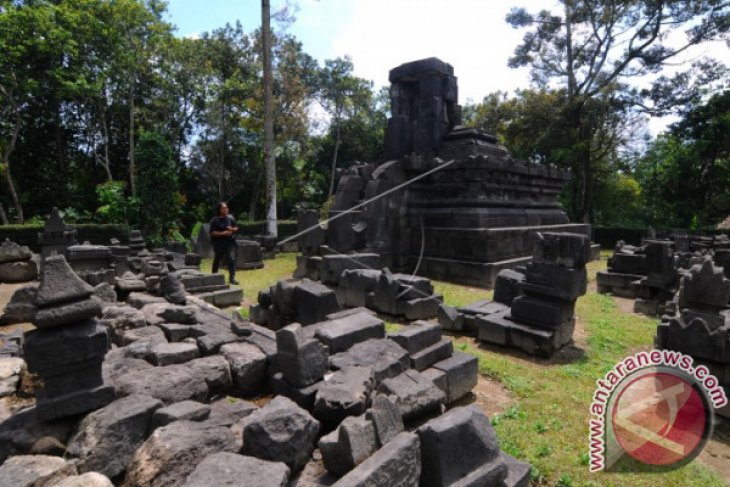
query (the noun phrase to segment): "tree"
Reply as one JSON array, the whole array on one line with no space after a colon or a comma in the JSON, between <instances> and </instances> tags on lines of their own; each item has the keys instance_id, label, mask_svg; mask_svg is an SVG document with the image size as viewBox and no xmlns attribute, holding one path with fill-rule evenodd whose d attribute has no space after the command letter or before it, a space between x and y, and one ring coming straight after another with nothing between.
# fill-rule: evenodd
<instances>
[{"instance_id":1,"label":"tree","mask_svg":"<svg viewBox=\"0 0 730 487\"><path fill-rule=\"evenodd\" d=\"M597 116L607 116L609 121L615 121L610 111L632 108L661 111L671 104L667 97L676 97L677 79L684 79L684 87L697 87L718 76L718 69L680 73L671 80L658 76L651 89L641 90L631 84L641 79L659 73L665 65L693 46L709 40L724 38L729 27L730 4L722 0L704 0L688 2L677 0L632 0L626 1L560 0L562 11L560 16L544 10L536 14L529 14L523 9L512 9L506 20L515 28L532 26L510 60L510 67L530 66L533 82L543 89L555 84L566 90L562 116L566 127L572 127L569 164L578 178L576 188L576 216L583 221L592 220L595 155L610 149L611 133L601 134L603 123ZM688 83L694 77L704 78L697 84ZM707 63L703 67L713 66L719 69L719 65ZM597 140L608 145L596 147Z\"/></svg>"},{"instance_id":2,"label":"tree","mask_svg":"<svg viewBox=\"0 0 730 487\"><path fill-rule=\"evenodd\" d=\"M178 177L171 151L166 141L158 134L145 132L140 137L136 146L135 156L139 163L139 186L137 195L132 200L134 216L133 223L137 224L147 239L156 244L161 244L179 229L179 220L184 200L178 189Z\"/></svg>"},{"instance_id":3,"label":"tree","mask_svg":"<svg viewBox=\"0 0 730 487\"><path fill-rule=\"evenodd\" d=\"M267 234L274 237L278 237L277 220L277 210L276 165L274 149L274 126L273 103L273 88L271 51L271 13L269 0L262 0L262 45L263 53L264 123L264 159L266 178L267 210L266 217L266 230Z\"/></svg>"},{"instance_id":4,"label":"tree","mask_svg":"<svg viewBox=\"0 0 730 487\"><path fill-rule=\"evenodd\" d=\"M27 110L43 92L44 85L48 84L48 79L57 77L61 73L48 61L67 45L68 38L63 31L54 24L55 7L44 3L33 7L5 0L0 5L0 31L4 32L0 39L0 167L13 203L17 223L24 223L24 213L16 182L12 174L11 158L17 146L21 133L27 122Z\"/></svg>"},{"instance_id":5,"label":"tree","mask_svg":"<svg viewBox=\"0 0 730 487\"><path fill-rule=\"evenodd\" d=\"M330 116L335 138L335 144L332 159L329 190L329 196L334 195L335 176L341 139L341 126L344 118L352 115L355 106L358 102L357 97L361 100L369 94L371 86L364 80L351 76L354 67L349 57L325 60L324 68L320 71L319 90L319 101L321 105Z\"/></svg>"},{"instance_id":6,"label":"tree","mask_svg":"<svg viewBox=\"0 0 730 487\"><path fill-rule=\"evenodd\" d=\"M645 208L651 224L657 226L663 224L687 228L691 226L714 226L730 214L730 189L726 183L730 178L730 142L727 136L730 131L730 90L712 97L705 103L691 108L681 120L671 126L667 132L654 141L647 152L637 163L636 172L642 188Z\"/></svg>"}]
</instances>

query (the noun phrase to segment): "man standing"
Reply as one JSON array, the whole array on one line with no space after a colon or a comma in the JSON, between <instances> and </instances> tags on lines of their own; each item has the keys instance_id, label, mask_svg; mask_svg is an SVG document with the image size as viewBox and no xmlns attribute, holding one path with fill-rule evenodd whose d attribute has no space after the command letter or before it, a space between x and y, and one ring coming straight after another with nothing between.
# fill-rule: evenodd
<instances>
[{"instance_id":1,"label":"man standing","mask_svg":"<svg viewBox=\"0 0 730 487\"><path fill-rule=\"evenodd\" d=\"M230 277L230 285L239 285L235 278L236 268L236 250L235 235L238 231L234 218L229 215L229 208L225 202L220 202L217 206L217 216L212 219L210 223L210 236L214 251L214 258L212 266L212 272L217 273L222 259L226 259Z\"/></svg>"}]
</instances>

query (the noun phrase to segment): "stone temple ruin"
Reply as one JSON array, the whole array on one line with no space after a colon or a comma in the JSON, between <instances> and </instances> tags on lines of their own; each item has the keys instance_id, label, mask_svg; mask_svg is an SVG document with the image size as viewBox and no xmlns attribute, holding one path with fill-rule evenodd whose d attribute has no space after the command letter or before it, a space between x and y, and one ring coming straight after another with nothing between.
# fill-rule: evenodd
<instances>
[{"instance_id":1,"label":"stone temple ruin","mask_svg":"<svg viewBox=\"0 0 730 487\"><path fill-rule=\"evenodd\" d=\"M462 406L478 381L477 357L456 351L437 323L418 321L388 334L384 320L365 307L347 308L338 301L338 293L409 316L416 312L435 316L437 305L419 306L417 300L434 294L428 279L380 270L365 274L334 259L323 275L349 284L336 290L306 278L280 281L261 294L252 312L264 326L223 312L215 296L229 289L198 270L200 256L178 252L181 248L147 250L140 232L132 232L128 245L79 245L70 239L45 257L40 283L26 286L12 305L35 325L0 362L2 396L32 390L36 403L0 421L0 480L15 485L48 485L205 486L241 483L265 486L433 485L527 486L531 467L502 451L488 417L477 406ZM6 243L9 252L28 260L26 253Z\"/></svg>"},{"instance_id":2,"label":"stone temple ruin","mask_svg":"<svg viewBox=\"0 0 730 487\"><path fill-rule=\"evenodd\" d=\"M464 284L485 287L493 287L498 271L527 263L530 259L537 232L568 232L590 236L590 224L572 224L556 198L570 174L555 167L517 161L490 135L460 126L461 115L457 100L457 82L452 66L434 57L402 65L390 71L392 117L388 121L385 144L386 163L356 163L340 179L326 230L312 232L303 248L302 269L317 266L305 260L322 256L317 247L322 242L338 253L377 253L383 266L408 274L417 268L419 275ZM310 218L308 228L313 228L318 223ZM374 197L390 191L386 196L370 201Z\"/></svg>"}]
</instances>

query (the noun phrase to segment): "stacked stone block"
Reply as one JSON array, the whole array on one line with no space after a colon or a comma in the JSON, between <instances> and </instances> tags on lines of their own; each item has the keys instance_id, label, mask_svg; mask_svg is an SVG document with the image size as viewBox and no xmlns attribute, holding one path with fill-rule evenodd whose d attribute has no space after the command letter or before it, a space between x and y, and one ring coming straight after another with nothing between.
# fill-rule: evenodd
<instances>
[{"instance_id":1,"label":"stacked stone block","mask_svg":"<svg viewBox=\"0 0 730 487\"><path fill-rule=\"evenodd\" d=\"M652 316L661 315L667 310L666 303L672 300L677 289L677 274L676 261L671 241L659 240L644 240L647 275L640 280L636 289L636 297L634 308L635 312Z\"/></svg>"},{"instance_id":2,"label":"stacked stone block","mask_svg":"<svg viewBox=\"0 0 730 487\"><path fill-rule=\"evenodd\" d=\"M525 279L519 283L520 295L514 298L509 309L499 312L477 316L478 340L499 345L515 347L529 354L549 356L564 346L571 343L575 323L574 314L575 300L586 292L587 275L585 265L590 257L590 243L587 237L578 234L546 233L539 236L534 250L533 261L526 266Z\"/></svg>"},{"instance_id":3,"label":"stacked stone block","mask_svg":"<svg viewBox=\"0 0 730 487\"><path fill-rule=\"evenodd\" d=\"M5 238L5 240L0 247L0 282L12 283L32 281L38 279L38 263L36 259L33 259L33 254L27 246L21 246Z\"/></svg>"},{"instance_id":4,"label":"stacked stone block","mask_svg":"<svg viewBox=\"0 0 730 487\"><path fill-rule=\"evenodd\" d=\"M66 249L70 246L76 244L76 230L64 223L58 210L55 206L51 212L42 232L38 234L38 239L41 250L41 255L43 260L52 255L65 255Z\"/></svg>"},{"instance_id":5,"label":"stacked stone block","mask_svg":"<svg viewBox=\"0 0 730 487\"><path fill-rule=\"evenodd\" d=\"M727 317L724 311L730 298L730 279L726 278L722 268L716 266L707 257L704 262L693 266L681 280L678 305L679 312L672 316L665 316L657 328L656 343L657 348L677 351L692 356L696 363L705 364L717 378L726 391L730 391L730 326L727 321Z\"/></svg>"},{"instance_id":6,"label":"stacked stone block","mask_svg":"<svg viewBox=\"0 0 730 487\"><path fill-rule=\"evenodd\" d=\"M607 271L599 271L597 274L597 290L601 293L610 293L616 296L634 299L636 298L639 284L638 282L647 275L645 248L628 245L623 241L619 241L616 245L613 256L608 259L608 266Z\"/></svg>"},{"instance_id":7,"label":"stacked stone block","mask_svg":"<svg viewBox=\"0 0 730 487\"><path fill-rule=\"evenodd\" d=\"M109 347L107 331L95 319L101 312L100 303L92 295L92 288L74 274L63 256L53 256L46 259L40 286L36 298L37 312L33 321L37 329L27 333L24 348L24 354L30 371L36 373L43 382L43 388L36 392L36 408L39 419L49 420L91 411L107 404L114 399L114 388L104 382L102 375L102 362Z\"/></svg>"},{"instance_id":8,"label":"stacked stone block","mask_svg":"<svg viewBox=\"0 0 730 487\"><path fill-rule=\"evenodd\" d=\"M285 279L279 281L267 291L261 291L258 296L258 303L250 306L250 314L251 320L260 325L269 327L273 330L277 330L293 322L297 322L303 325L308 325L325 320L327 315L341 310L334 291L326 286L308 279Z\"/></svg>"}]
</instances>

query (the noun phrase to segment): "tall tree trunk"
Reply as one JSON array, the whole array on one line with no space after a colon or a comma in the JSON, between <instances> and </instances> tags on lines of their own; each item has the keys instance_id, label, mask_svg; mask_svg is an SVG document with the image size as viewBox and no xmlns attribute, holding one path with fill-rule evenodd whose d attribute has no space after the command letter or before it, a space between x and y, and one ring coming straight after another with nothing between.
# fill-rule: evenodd
<instances>
[{"instance_id":1,"label":"tall tree trunk","mask_svg":"<svg viewBox=\"0 0 730 487\"><path fill-rule=\"evenodd\" d=\"M332 164L331 173L331 178L330 182L329 193L330 198L334 194L335 178L337 163L339 147L341 142L340 137L341 139L340 125L339 120L335 120L336 126L336 143L334 149Z\"/></svg>"},{"instance_id":2,"label":"tall tree trunk","mask_svg":"<svg viewBox=\"0 0 730 487\"><path fill-rule=\"evenodd\" d=\"M1 202L0 204L0 221L1 221L3 225L8 225L9 221L6 212Z\"/></svg>"},{"instance_id":3,"label":"tall tree trunk","mask_svg":"<svg viewBox=\"0 0 730 487\"><path fill-rule=\"evenodd\" d=\"M22 121L20 110L16 104L15 109L15 119L10 140L1 155L2 157L1 163L3 165L2 169L12 200L16 210L16 221L19 225L24 223L24 218L23 209L17 194L14 181L11 174L10 163L10 156L15 148L16 142L19 135ZM12 91L9 95L7 91L3 90L6 95L13 103Z\"/></svg>"},{"instance_id":4,"label":"tall tree trunk","mask_svg":"<svg viewBox=\"0 0 730 487\"><path fill-rule=\"evenodd\" d=\"M260 187L262 182L263 172L259 170L256 178L256 182L253 188L253 192L251 196L251 200L248 214L250 220L255 220L257 203L258 203L259 193Z\"/></svg>"},{"instance_id":5,"label":"tall tree trunk","mask_svg":"<svg viewBox=\"0 0 730 487\"><path fill-rule=\"evenodd\" d=\"M267 207L266 222L266 231L270 236L277 237L277 201L276 170L274 148L273 94L272 89L272 72L270 18L270 0L262 0L262 10L263 64L264 104L264 157L266 180Z\"/></svg>"},{"instance_id":6,"label":"tall tree trunk","mask_svg":"<svg viewBox=\"0 0 730 487\"><path fill-rule=\"evenodd\" d=\"M109 149L109 144L108 129L106 119L106 112L103 110L101 120L102 118L102 127L104 139L104 167L106 171L107 175L109 181L113 181L113 176L110 168Z\"/></svg>"},{"instance_id":7,"label":"tall tree trunk","mask_svg":"<svg viewBox=\"0 0 730 487\"><path fill-rule=\"evenodd\" d=\"M6 158L3 162L4 168L3 172L8 188L10 194L16 210L17 215L16 219L16 223L20 224L24 224L24 219L23 210L16 190L14 181L11 175L10 168L10 161Z\"/></svg>"},{"instance_id":8,"label":"tall tree trunk","mask_svg":"<svg viewBox=\"0 0 730 487\"><path fill-rule=\"evenodd\" d=\"M136 196L136 177L135 173L136 169L135 164L135 154L134 156L135 148L135 125L134 121L135 119L134 115L135 107L134 99L135 91L135 74L133 71L131 78L129 89L129 152L128 156L129 160L130 187L132 196Z\"/></svg>"}]
</instances>

